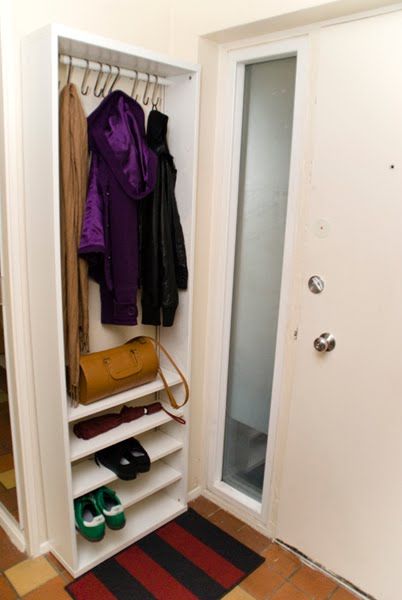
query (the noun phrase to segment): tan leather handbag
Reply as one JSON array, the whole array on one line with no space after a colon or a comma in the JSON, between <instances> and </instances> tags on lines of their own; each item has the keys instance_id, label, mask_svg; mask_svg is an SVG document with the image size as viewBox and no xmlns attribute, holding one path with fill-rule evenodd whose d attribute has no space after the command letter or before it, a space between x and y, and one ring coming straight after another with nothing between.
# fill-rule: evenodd
<instances>
[{"instance_id":1,"label":"tan leather handbag","mask_svg":"<svg viewBox=\"0 0 402 600\"><path fill-rule=\"evenodd\" d=\"M171 356L159 342L147 336L139 336L120 346L106 350L80 356L80 377L79 400L81 404L88 404L112 395L153 381L159 373L172 407L176 409L185 404L189 397L189 388L185 377ZM179 375L185 388L185 400L179 407L169 387L161 369L156 351L157 346L164 353Z\"/></svg>"}]
</instances>

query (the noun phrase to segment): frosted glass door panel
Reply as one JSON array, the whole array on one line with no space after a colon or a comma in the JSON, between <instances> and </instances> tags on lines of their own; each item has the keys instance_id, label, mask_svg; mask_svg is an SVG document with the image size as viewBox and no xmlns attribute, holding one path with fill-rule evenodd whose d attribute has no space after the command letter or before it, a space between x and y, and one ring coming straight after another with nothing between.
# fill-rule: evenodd
<instances>
[{"instance_id":1,"label":"frosted glass door panel","mask_svg":"<svg viewBox=\"0 0 402 600\"><path fill-rule=\"evenodd\" d=\"M271 399L282 267L287 203L293 112L296 57L282 59L245 66L245 82L240 175L231 328L223 473L223 480L254 498L261 500Z\"/></svg>"}]
</instances>

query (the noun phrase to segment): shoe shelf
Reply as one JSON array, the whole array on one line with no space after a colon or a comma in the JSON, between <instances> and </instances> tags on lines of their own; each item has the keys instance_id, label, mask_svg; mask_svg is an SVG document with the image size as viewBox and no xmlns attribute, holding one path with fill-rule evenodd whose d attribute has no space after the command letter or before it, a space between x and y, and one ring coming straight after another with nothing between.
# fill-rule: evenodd
<instances>
[{"instance_id":1,"label":"shoe shelf","mask_svg":"<svg viewBox=\"0 0 402 600\"><path fill-rule=\"evenodd\" d=\"M139 473L136 479L130 481L116 480L112 482L111 486L117 494L125 510L135 504L149 497L172 484L180 480L182 476L180 472L162 461L153 464L149 472L145 473Z\"/></svg>"},{"instance_id":2,"label":"shoe shelf","mask_svg":"<svg viewBox=\"0 0 402 600\"><path fill-rule=\"evenodd\" d=\"M137 484L137 489L143 485L147 489L154 485L152 481L155 477L156 488L160 489L173 482L168 479L178 474L180 479L180 473L165 464L160 468L158 461L162 458L179 450L184 446L182 442L158 430L145 433L139 439L139 440L148 454L152 463L150 472L145 474L139 474L138 479L121 483L126 484ZM117 476L109 469L101 465L97 466L95 462L92 458L78 463L72 466L72 486L74 499L104 485L107 485L117 479ZM161 486L158 485L162 475L166 475L166 480L168 482ZM153 492L145 491L141 497L145 497Z\"/></svg>"},{"instance_id":3,"label":"shoe shelf","mask_svg":"<svg viewBox=\"0 0 402 600\"><path fill-rule=\"evenodd\" d=\"M161 491L134 505L126 511L126 524L123 529L116 531L107 529L105 537L101 542L90 543L77 533L78 567L75 578L133 543L187 510L186 504L172 498L165 493Z\"/></svg>"},{"instance_id":4,"label":"shoe shelf","mask_svg":"<svg viewBox=\"0 0 402 600\"><path fill-rule=\"evenodd\" d=\"M106 398L97 402L92 403L88 405L81 405L73 407L71 401L69 402L68 415L68 421L71 422L81 420L90 416L141 398L158 392L164 389L163 383L159 376L155 380L149 383L115 395ZM181 383L179 375L164 368L163 372L169 386L174 386Z\"/></svg>"},{"instance_id":5,"label":"shoe shelf","mask_svg":"<svg viewBox=\"0 0 402 600\"><path fill-rule=\"evenodd\" d=\"M133 505L149 497L163 489L180 480L182 476L180 472L162 461L160 461L152 465L150 472L138 474L136 480L129 482L118 480L111 486L116 492L122 503L125 509L129 508Z\"/></svg>"},{"instance_id":6,"label":"shoe shelf","mask_svg":"<svg viewBox=\"0 0 402 600\"><path fill-rule=\"evenodd\" d=\"M131 437L136 437L147 431L163 425L171 421L171 417L163 411L157 413L145 415L131 422L122 424L115 428L88 440L84 440L77 437L74 433L72 427L70 427L70 460L72 462L90 455L104 448Z\"/></svg>"}]
</instances>

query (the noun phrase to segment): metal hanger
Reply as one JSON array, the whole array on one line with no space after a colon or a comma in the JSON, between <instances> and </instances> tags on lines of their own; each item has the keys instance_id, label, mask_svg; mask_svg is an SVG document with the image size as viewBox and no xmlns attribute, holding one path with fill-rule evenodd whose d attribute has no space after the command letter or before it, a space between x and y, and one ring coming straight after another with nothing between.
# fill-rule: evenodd
<instances>
[{"instance_id":1,"label":"metal hanger","mask_svg":"<svg viewBox=\"0 0 402 600\"><path fill-rule=\"evenodd\" d=\"M113 91L114 87L120 76L120 67L118 66L116 66L117 72L109 89L108 95L109 94Z\"/></svg>"},{"instance_id":2,"label":"metal hanger","mask_svg":"<svg viewBox=\"0 0 402 600\"><path fill-rule=\"evenodd\" d=\"M107 65L109 68L109 72L107 75L104 86L103 86L101 94L104 99L105 97L105 93L109 83L110 79L112 75L112 66L107 64Z\"/></svg>"},{"instance_id":3,"label":"metal hanger","mask_svg":"<svg viewBox=\"0 0 402 600\"><path fill-rule=\"evenodd\" d=\"M72 72L72 58L73 57L69 56L69 64L68 68L67 81L66 85L68 85L70 82L70 80Z\"/></svg>"},{"instance_id":4,"label":"metal hanger","mask_svg":"<svg viewBox=\"0 0 402 600\"><path fill-rule=\"evenodd\" d=\"M88 87L87 82L89 75L90 71L89 64L89 60L86 59L87 66L86 67L83 78L81 86L81 92L83 95L87 95L89 90L89 85ZM85 85L86 86L86 90L85 87Z\"/></svg>"},{"instance_id":5,"label":"metal hanger","mask_svg":"<svg viewBox=\"0 0 402 600\"><path fill-rule=\"evenodd\" d=\"M93 92L95 97L100 97L102 93L103 89L102 86L98 93L98 86L101 81L103 74L102 75L102 70L103 64L97 61L99 65L99 71L94 88Z\"/></svg>"},{"instance_id":6,"label":"metal hanger","mask_svg":"<svg viewBox=\"0 0 402 600\"><path fill-rule=\"evenodd\" d=\"M147 83L146 83L142 100L142 102L145 106L146 105L148 104L150 99L148 95L146 99L145 96L147 95L148 89L150 82L150 74L147 73Z\"/></svg>"},{"instance_id":7,"label":"metal hanger","mask_svg":"<svg viewBox=\"0 0 402 600\"><path fill-rule=\"evenodd\" d=\"M136 70L134 70L135 76L131 93L131 97L134 98L137 102L138 98L138 94L134 97L134 95L139 83L138 75L138 71Z\"/></svg>"},{"instance_id":8,"label":"metal hanger","mask_svg":"<svg viewBox=\"0 0 402 600\"><path fill-rule=\"evenodd\" d=\"M155 110L157 109L158 104L160 100L160 99L159 95L156 99L156 94L159 83L159 76L156 75L155 78L156 78L155 81L152 96L151 102L152 104L152 109Z\"/></svg>"}]
</instances>

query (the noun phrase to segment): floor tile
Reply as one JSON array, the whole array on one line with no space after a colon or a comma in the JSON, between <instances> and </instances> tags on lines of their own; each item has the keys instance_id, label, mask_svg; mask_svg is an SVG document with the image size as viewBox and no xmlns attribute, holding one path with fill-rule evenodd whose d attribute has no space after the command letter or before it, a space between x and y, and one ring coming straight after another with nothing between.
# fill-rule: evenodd
<instances>
[{"instance_id":1,"label":"floor tile","mask_svg":"<svg viewBox=\"0 0 402 600\"><path fill-rule=\"evenodd\" d=\"M47 553L46 557L48 561L56 570L65 582L65 584L67 584L73 581L74 579L70 574L58 560L51 553Z\"/></svg>"},{"instance_id":2,"label":"floor tile","mask_svg":"<svg viewBox=\"0 0 402 600\"><path fill-rule=\"evenodd\" d=\"M72 582L74 579L69 572L65 569L63 569L60 574L60 575L63 579L65 581L65 585L66 585Z\"/></svg>"},{"instance_id":3,"label":"floor tile","mask_svg":"<svg viewBox=\"0 0 402 600\"><path fill-rule=\"evenodd\" d=\"M59 576L57 576L47 582L31 592L24 596L24 600L71 600L71 596L64 590L66 584L63 579Z\"/></svg>"},{"instance_id":4,"label":"floor tile","mask_svg":"<svg viewBox=\"0 0 402 600\"><path fill-rule=\"evenodd\" d=\"M327 577L323 574L304 565L291 577L291 582L298 588L314 598L314 600L325 600L331 592L334 591L337 586L335 582Z\"/></svg>"},{"instance_id":5,"label":"floor tile","mask_svg":"<svg viewBox=\"0 0 402 600\"><path fill-rule=\"evenodd\" d=\"M282 585L284 584L285 580L277 573L264 564L263 564L244 580L240 585L240 587L249 593L256 600L269 600L273 597L273 593Z\"/></svg>"},{"instance_id":6,"label":"floor tile","mask_svg":"<svg viewBox=\"0 0 402 600\"><path fill-rule=\"evenodd\" d=\"M56 576L57 574L56 570L51 566L44 556L33 559L28 559L16 565L5 571L6 576L12 584L20 596L24 596L24 595L40 586Z\"/></svg>"},{"instance_id":7,"label":"floor tile","mask_svg":"<svg viewBox=\"0 0 402 600\"><path fill-rule=\"evenodd\" d=\"M263 552L263 556L265 556L267 563L277 572L281 575L286 578L290 577L301 565L300 561L291 553L285 550L277 544L272 544Z\"/></svg>"},{"instance_id":8,"label":"floor tile","mask_svg":"<svg viewBox=\"0 0 402 600\"><path fill-rule=\"evenodd\" d=\"M15 470L13 469L9 469L11 470L5 471L0 473L0 483L8 490L12 489L16 487Z\"/></svg>"},{"instance_id":9,"label":"floor tile","mask_svg":"<svg viewBox=\"0 0 402 600\"><path fill-rule=\"evenodd\" d=\"M55 569L59 573L64 570L64 566L60 563L54 555L50 553L45 554L46 558Z\"/></svg>"},{"instance_id":10,"label":"floor tile","mask_svg":"<svg viewBox=\"0 0 402 600\"><path fill-rule=\"evenodd\" d=\"M200 496L188 504L192 508L202 516L207 518L219 510L220 510L219 506L202 496Z\"/></svg>"},{"instance_id":11,"label":"floor tile","mask_svg":"<svg viewBox=\"0 0 402 600\"><path fill-rule=\"evenodd\" d=\"M265 549L266 550L271 543L271 540L259 532L255 530L247 525L245 525L240 529L233 534L232 534L236 539L250 548L261 555Z\"/></svg>"},{"instance_id":12,"label":"floor tile","mask_svg":"<svg viewBox=\"0 0 402 600\"><path fill-rule=\"evenodd\" d=\"M21 561L26 560L26 555L18 550L12 543L7 535L4 530L0 529L0 570L5 570L11 567Z\"/></svg>"},{"instance_id":13,"label":"floor tile","mask_svg":"<svg viewBox=\"0 0 402 600\"><path fill-rule=\"evenodd\" d=\"M272 600L310 600L311 597L306 595L305 593L301 591L296 588L290 583L286 582L272 597Z\"/></svg>"},{"instance_id":14,"label":"floor tile","mask_svg":"<svg viewBox=\"0 0 402 600\"><path fill-rule=\"evenodd\" d=\"M244 523L232 515L220 509L215 513L209 517L209 521L213 523L220 528L230 534L234 533L244 526Z\"/></svg>"},{"instance_id":15,"label":"floor tile","mask_svg":"<svg viewBox=\"0 0 402 600\"><path fill-rule=\"evenodd\" d=\"M4 575L0 575L0 596L1 600L13 600L17 599L17 595Z\"/></svg>"},{"instance_id":16,"label":"floor tile","mask_svg":"<svg viewBox=\"0 0 402 600\"><path fill-rule=\"evenodd\" d=\"M13 457L12 453L8 453L0 456L0 473L7 471L14 468Z\"/></svg>"},{"instance_id":17,"label":"floor tile","mask_svg":"<svg viewBox=\"0 0 402 600\"><path fill-rule=\"evenodd\" d=\"M343 588L338 588L335 592L333 596L331 596L331 600L356 600L357 596L349 591Z\"/></svg>"},{"instance_id":18,"label":"floor tile","mask_svg":"<svg viewBox=\"0 0 402 600\"><path fill-rule=\"evenodd\" d=\"M237 587L233 589L230 593L224 596L224 600L255 600L254 597L249 594L244 590L241 587L237 586Z\"/></svg>"}]
</instances>

